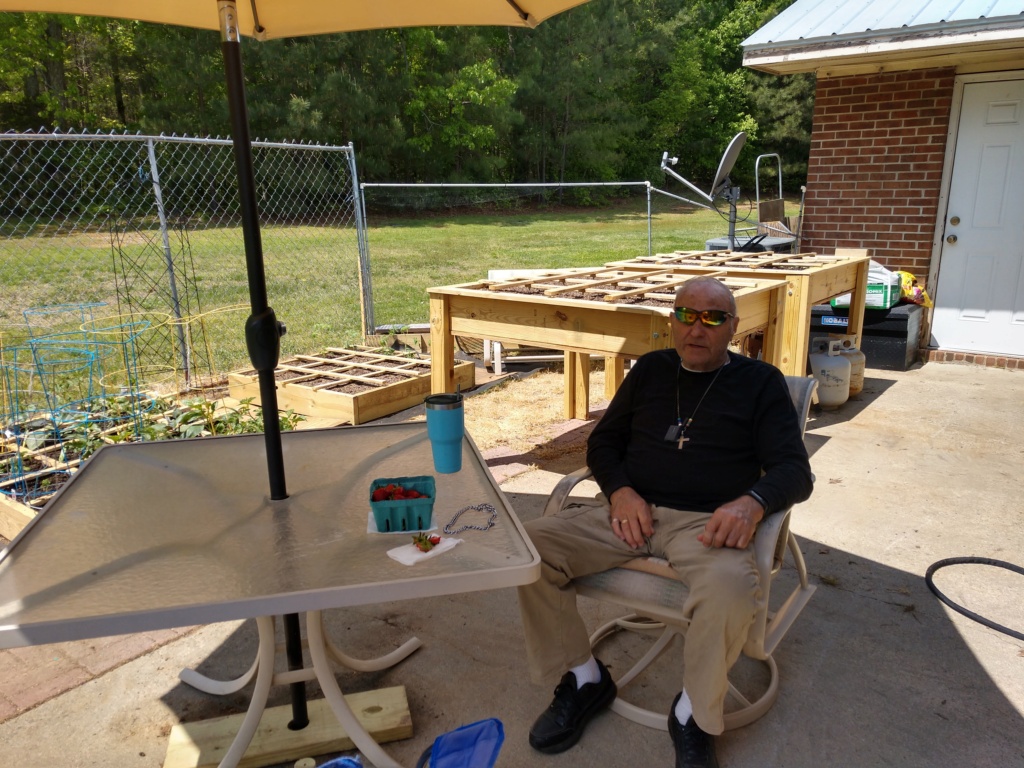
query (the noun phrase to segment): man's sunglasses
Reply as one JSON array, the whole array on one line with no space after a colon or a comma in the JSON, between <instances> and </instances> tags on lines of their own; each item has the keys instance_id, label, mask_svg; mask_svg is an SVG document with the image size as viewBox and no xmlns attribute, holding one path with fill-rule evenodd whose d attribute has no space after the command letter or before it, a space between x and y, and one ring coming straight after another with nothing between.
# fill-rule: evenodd
<instances>
[{"instance_id":1,"label":"man's sunglasses","mask_svg":"<svg viewBox=\"0 0 1024 768\"><path fill-rule=\"evenodd\" d=\"M723 310L714 309L702 310L697 310L684 307L674 307L673 312L676 319L684 325L691 326L699 319L704 326L711 327L716 327L722 325L729 318L735 316L731 313Z\"/></svg>"}]
</instances>

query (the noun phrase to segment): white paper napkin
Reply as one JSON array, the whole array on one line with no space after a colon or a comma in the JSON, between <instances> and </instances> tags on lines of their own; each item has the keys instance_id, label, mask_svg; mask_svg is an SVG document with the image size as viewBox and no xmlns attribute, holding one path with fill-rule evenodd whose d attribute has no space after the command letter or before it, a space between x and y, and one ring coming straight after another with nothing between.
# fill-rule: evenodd
<instances>
[{"instance_id":1,"label":"white paper napkin","mask_svg":"<svg viewBox=\"0 0 1024 768\"><path fill-rule=\"evenodd\" d=\"M429 559L449 550L462 543L462 539L454 538L442 538L440 542L427 552L423 552L412 543L386 551L388 556L404 565L411 566L423 560Z\"/></svg>"}]
</instances>

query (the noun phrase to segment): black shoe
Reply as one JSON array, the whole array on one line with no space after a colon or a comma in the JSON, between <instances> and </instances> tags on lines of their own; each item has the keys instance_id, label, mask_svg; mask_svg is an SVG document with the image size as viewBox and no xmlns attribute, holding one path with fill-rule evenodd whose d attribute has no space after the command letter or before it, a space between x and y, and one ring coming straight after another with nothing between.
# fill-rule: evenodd
<instances>
[{"instance_id":1,"label":"black shoe","mask_svg":"<svg viewBox=\"0 0 1024 768\"><path fill-rule=\"evenodd\" d=\"M605 666L599 660L600 680L596 683L585 684L577 691L575 675L571 671L564 675L555 690L553 699L547 710L536 720L530 731L529 742L533 748L543 753L553 754L565 751L578 742L587 723L600 711L609 705L616 697L617 689Z\"/></svg>"},{"instance_id":2,"label":"black shoe","mask_svg":"<svg viewBox=\"0 0 1024 768\"><path fill-rule=\"evenodd\" d=\"M678 694L673 702L668 719L668 729L674 745L676 754L676 768L719 768L715 753L713 736L702 731L691 716L685 725L681 725L675 715L675 708L682 694Z\"/></svg>"}]
</instances>

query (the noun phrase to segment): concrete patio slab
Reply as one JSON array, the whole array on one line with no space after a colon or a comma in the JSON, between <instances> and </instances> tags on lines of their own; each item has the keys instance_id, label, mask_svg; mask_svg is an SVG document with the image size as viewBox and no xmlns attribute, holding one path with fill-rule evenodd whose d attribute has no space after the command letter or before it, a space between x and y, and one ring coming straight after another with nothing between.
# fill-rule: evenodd
<instances>
[{"instance_id":1,"label":"concrete patio slab","mask_svg":"<svg viewBox=\"0 0 1024 768\"><path fill-rule=\"evenodd\" d=\"M863 395L834 412L813 411L807 437L817 481L814 496L795 510L793 525L818 590L775 655L782 675L780 700L762 720L719 739L719 760L725 768L852 766L1024 766L1024 642L958 614L935 599L922 578L929 565L943 558L972 555L1024 564L1024 515L1018 497L1024 461L1024 374L1007 370L932 363L904 372L869 371ZM340 646L355 655L372 655L417 634L425 646L394 669L375 674L338 671L345 692L405 684L415 729L415 737L386 746L395 758L410 766L437 735L479 718L498 717L507 735L498 765L564 768L674 765L669 737L606 713L596 718L579 744L561 756L539 756L525 742L529 726L551 696L528 682L516 597L511 589L329 612L329 630ZM177 671L187 665L223 679L243 673L256 651L256 631L252 621L181 630L181 635L111 669L100 652L54 646L0 653L0 717L16 708L0 726L0 765L161 767L172 725L243 711L252 687L219 699L179 683ZM492 457L504 490L522 519L536 517L557 477L581 465L586 424L569 424L561 449ZM990 566L958 566L937 572L935 582L950 598L1002 625L1024 632L1024 577ZM24 712L10 697L51 684L46 660L61 657L81 673L75 685ZM636 693L639 701L666 708L681 678L670 651ZM621 669L636 640L615 637L599 653L613 669ZM617 614L616 609L584 600L584 614L592 625ZM288 701L284 688L272 692L271 706ZM110 639L128 648L139 641L130 636ZM7 653L22 659L23 667L11 664Z\"/></svg>"}]
</instances>

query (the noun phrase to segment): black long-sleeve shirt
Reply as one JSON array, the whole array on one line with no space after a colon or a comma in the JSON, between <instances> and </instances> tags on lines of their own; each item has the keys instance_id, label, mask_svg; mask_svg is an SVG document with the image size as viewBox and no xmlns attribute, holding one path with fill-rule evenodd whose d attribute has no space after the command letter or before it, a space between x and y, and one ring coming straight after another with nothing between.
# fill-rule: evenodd
<instances>
[{"instance_id":1,"label":"black long-sleeve shirt","mask_svg":"<svg viewBox=\"0 0 1024 768\"><path fill-rule=\"evenodd\" d=\"M781 510L810 497L813 482L808 457L786 382L780 371L769 364L730 353L730 362L718 372L689 372L681 367L678 353L673 348L645 354L634 364L588 441L587 463L607 498L620 487L630 486L649 503L679 509L710 512L752 489L768 503L770 511ZM681 450L676 441L665 440L668 429L677 423L677 414L684 424L692 415L693 421L685 432L686 442Z\"/></svg>"}]
</instances>

